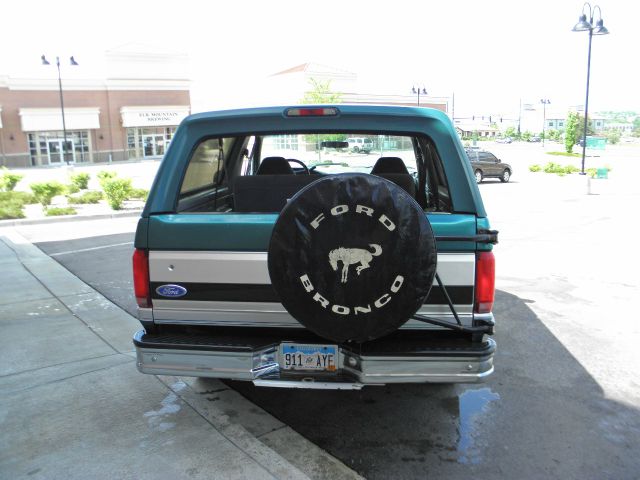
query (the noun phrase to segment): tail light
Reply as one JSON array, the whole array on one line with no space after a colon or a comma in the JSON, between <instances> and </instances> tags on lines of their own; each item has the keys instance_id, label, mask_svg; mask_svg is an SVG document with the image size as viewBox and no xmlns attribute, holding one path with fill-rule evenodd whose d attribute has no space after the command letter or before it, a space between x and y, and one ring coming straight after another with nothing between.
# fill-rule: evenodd
<instances>
[{"instance_id":1,"label":"tail light","mask_svg":"<svg viewBox=\"0 0 640 480\"><path fill-rule=\"evenodd\" d=\"M480 252L476 254L476 281L475 292L474 313L490 313L493 307L495 292L495 258L493 252Z\"/></svg>"},{"instance_id":2,"label":"tail light","mask_svg":"<svg viewBox=\"0 0 640 480\"><path fill-rule=\"evenodd\" d=\"M143 249L135 249L132 260L133 268L133 272L134 290L137 303L140 308L150 308L151 306L149 268L148 255L148 251Z\"/></svg>"}]
</instances>

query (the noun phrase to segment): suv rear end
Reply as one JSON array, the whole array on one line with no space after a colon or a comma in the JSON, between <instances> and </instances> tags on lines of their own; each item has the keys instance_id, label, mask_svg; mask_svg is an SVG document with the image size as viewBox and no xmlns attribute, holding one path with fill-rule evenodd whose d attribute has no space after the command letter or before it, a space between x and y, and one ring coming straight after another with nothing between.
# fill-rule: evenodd
<instances>
[{"instance_id":1,"label":"suv rear end","mask_svg":"<svg viewBox=\"0 0 640 480\"><path fill-rule=\"evenodd\" d=\"M494 259L492 249L497 233L490 231L480 196L460 141L445 114L427 109L360 106L318 106L243 110L193 115L181 124L160 167L136 233L134 260L134 281L142 330L134 334L139 370L144 373L212 377L251 381L258 385L311 388L357 388L373 384L431 382L477 382L492 374L495 343L489 336L493 331ZM383 138L381 156L370 161L315 147L330 142L336 147L345 146L355 133Z\"/></svg>"}]
</instances>

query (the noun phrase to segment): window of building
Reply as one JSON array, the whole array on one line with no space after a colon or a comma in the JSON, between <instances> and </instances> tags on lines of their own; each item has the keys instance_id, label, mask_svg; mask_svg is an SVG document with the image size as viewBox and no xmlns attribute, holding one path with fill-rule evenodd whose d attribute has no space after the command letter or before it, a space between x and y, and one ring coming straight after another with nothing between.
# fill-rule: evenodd
<instances>
[{"instance_id":1,"label":"window of building","mask_svg":"<svg viewBox=\"0 0 640 480\"><path fill-rule=\"evenodd\" d=\"M65 135L63 131L52 131L28 133L28 140L31 163L31 165L51 165L60 164L65 162L74 163L81 163L91 161L91 146L88 131L66 131L66 146L65 143Z\"/></svg>"},{"instance_id":2,"label":"window of building","mask_svg":"<svg viewBox=\"0 0 640 480\"><path fill-rule=\"evenodd\" d=\"M153 127L149 128L127 128L127 154L129 159L152 158L162 157L166 151L175 132L176 127Z\"/></svg>"}]
</instances>

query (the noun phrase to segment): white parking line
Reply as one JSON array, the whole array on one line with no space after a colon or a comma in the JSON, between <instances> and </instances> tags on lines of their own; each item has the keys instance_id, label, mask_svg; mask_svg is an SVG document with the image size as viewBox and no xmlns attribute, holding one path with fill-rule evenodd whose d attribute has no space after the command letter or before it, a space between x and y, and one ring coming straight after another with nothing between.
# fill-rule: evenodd
<instances>
[{"instance_id":1,"label":"white parking line","mask_svg":"<svg viewBox=\"0 0 640 480\"><path fill-rule=\"evenodd\" d=\"M131 245L135 242L126 242L122 243L100 246L87 248L69 251L59 252L48 255L52 257L57 256L70 254L83 252L96 250L115 247L127 245Z\"/></svg>"}]
</instances>

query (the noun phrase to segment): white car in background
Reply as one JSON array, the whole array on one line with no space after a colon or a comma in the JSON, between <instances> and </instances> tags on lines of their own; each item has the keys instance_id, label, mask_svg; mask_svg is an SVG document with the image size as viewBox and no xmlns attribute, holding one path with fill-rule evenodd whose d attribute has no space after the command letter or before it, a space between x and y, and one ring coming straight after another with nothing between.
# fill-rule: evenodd
<instances>
[{"instance_id":1,"label":"white car in background","mask_svg":"<svg viewBox=\"0 0 640 480\"><path fill-rule=\"evenodd\" d=\"M357 153L361 152L369 154L373 148L373 143L371 139L364 137L351 137L346 139L348 146L349 150Z\"/></svg>"}]
</instances>

